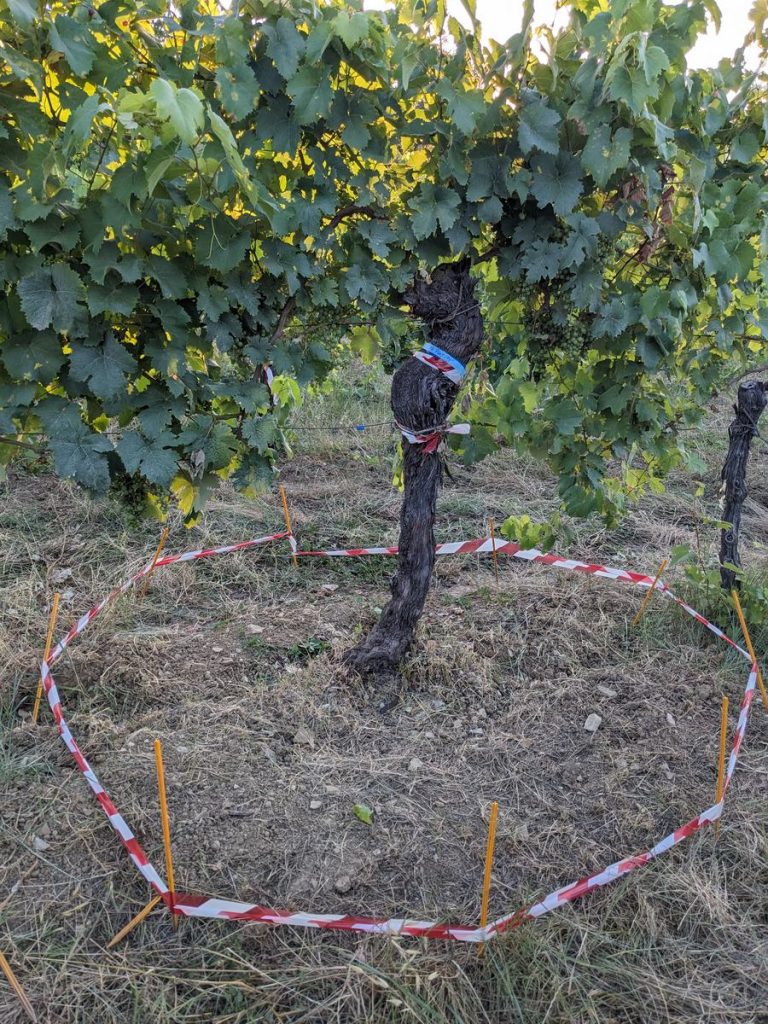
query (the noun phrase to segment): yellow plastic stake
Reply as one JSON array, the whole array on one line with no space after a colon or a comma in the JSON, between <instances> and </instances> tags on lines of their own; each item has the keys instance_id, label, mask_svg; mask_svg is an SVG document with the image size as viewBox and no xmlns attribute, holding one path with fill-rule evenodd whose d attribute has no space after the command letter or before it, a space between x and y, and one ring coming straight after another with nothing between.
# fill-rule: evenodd
<instances>
[{"instance_id":1,"label":"yellow plastic stake","mask_svg":"<svg viewBox=\"0 0 768 1024\"><path fill-rule=\"evenodd\" d=\"M492 543L492 551L496 582L498 583L499 578L498 567L498 559L496 549L494 527L494 522L493 518L488 518L488 525L490 536Z\"/></svg>"},{"instance_id":2,"label":"yellow plastic stake","mask_svg":"<svg viewBox=\"0 0 768 1024\"><path fill-rule=\"evenodd\" d=\"M727 696L723 696L721 707L721 720L719 754L718 765L718 773L715 802L719 803L723 796L725 776L726 748L727 742L728 720L728 712L729 700ZM720 824L720 819L718 819L715 825L715 833L719 836Z\"/></svg>"},{"instance_id":3,"label":"yellow plastic stake","mask_svg":"<svg viewBox=\"0 0 768 1024\"><path fill-rule=\"evenodd\" d=\"M161 741L157 737L154 742L154 749L158 782L158 787L165 856L167 879L170 896L170 904L175 928L178 924L177 917L173 912L175 888L168 809Z\"/></svg>"},{"instance_id":4,"label":"yellow plastic stake","mask_svg":"<svg viewBox=\"0 0 768 1024\"><path fill-rule=\"evenodd\" d=\"M109 949L115 946L146 918L162 899L162 895L157 895L140 911L111 939L106 948Z\"/></svg>"},{"instance_id":5,"label":"yellow plastic stake","mask_svg":"<svg viewBox=\"0 0 768 1024\"><path fill-rule=\"evenodd\" d=\"M491 879L496 832L498 813L498 804L495 800L491 805L485 858L483 882L480 917L480 927L486 927L488 915ZM485 944L481 944L478 951L482 954Z\"/></svg>"},{"instance_id":6,"label":"yellow plastic stake","mask_svg":"<svg viewBox=\"0 0 768 1024\"><path fill-rule=\"evenodd\" d=\"M652 598L658 583L668 563L668 559L664 559L661 564L652 585L648 590L638 611L632 622L633 627L637 625L645 612Z\"/></svg>"},{"instance_id":7,"label":"yellow plastic stake","mask_svg":"<svg viewBox=\"0 0 768 1024\"><path fill-rule=\"evenodd\" d=\"M163 531L152 561L151 565L144 579L143 585L139 595L139 600L143 599L146 594L157 563L160 558L165 546L169 533L169 529L167 526Z\"/></svg>"},{"instance_id":8,"label":"yellow plastic stake","mask_svg":"<svg viewBox=\"0 0 768 1024\"><path fill-rule=\"evenodd\" d=\"M60 598L60 594L56 592L53 598L51 609L49 616L48 629L43 660L47 661L50 654L53 636L57 620ZM33 724L37 724L43 691L43 681L42 674L38 682L32 716L32 720Z\"/></svg>"},{"instance_id":9,"label":"yellow plastic stake","mask_svg":"<svg viewBox=\"0 0 768 1024\"><path fill-rule=\"evenodd\" d=\"M293 534L291 519L287 499L285 488L283 485L279 485L279 489L284 515L285 524L287 532L292 536ZM298 562L296 554L292 553L292 558L295 569L298 567Z\"/></svg>"},{"instance_id":10,"label":"yellow plastic stake","mask_svg":"<svg viewBox=\"0 0 768 1024\"><path fill-rule=\"evenodd\" d=\"M768 712L768 695L762 675L751 640L737 590L733 589L731 593L736 609L740 624L747 648L753 663L756 667L757 679L764 707Z\"/></svg>"},{"instance_id":11,"label":"yellow plastic stake","mask_svg":"<svg viewBox=\"0 0 768 1024\"><path fill-rule=\"evenodd\" d=\"M20 983L17 979L9 963L4 955L0 952L0 966L8 981L10 986L16 995L29 1018L33 1021L37 1022L38 1018L33 1007Z\"/></svg>"}]
</instances>

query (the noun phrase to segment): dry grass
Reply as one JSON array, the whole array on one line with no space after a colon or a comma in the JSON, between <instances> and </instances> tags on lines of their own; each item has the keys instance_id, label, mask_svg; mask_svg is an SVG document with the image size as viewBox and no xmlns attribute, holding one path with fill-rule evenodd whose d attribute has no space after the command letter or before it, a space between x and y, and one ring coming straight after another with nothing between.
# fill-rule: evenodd
<instances>
[{"instance_id":1,"label":"dry grass","mask_svg":"<svg viewBox=\"0 0 768 1024\"><path fill-rule=\"evenodd\" d=\"M618 585L507 563L497 584L489 562L442 559L418 642L393 691L383 694L342 674L338 657L385 602L390 561L312 561L294 572L283 551L262 550L159 571L144 602L126 598L98 620L58 666L57 677L69 722L103 781L158 866L163 862L152 759L152 738L164 739L179 887L300 909L477 918L487 804L497 798L502 807L491 911L498 914L648 844L708 804L714 789L719 696L726 691L737 705L745 672L701 628L658 600L636 632L628 626L639 595ZM158 912L113 952L104 945L146 898L146 891L48 722L35 730L28 721L51 590L66 590L62 626L153 554L156 534L129 524L120 510L45 477L12 479L0 518L3 685L0 731L0 941L43 1020L83 1024L414 1021L466 1024L520 1022L754 1022L768 1020L763 1001L768 981L768 844L765 831L768 726L757 705L719 841L706 832L647 870L489 946L483 959L464 947L186 920L175 933ZM388 488L392 440L386 429L347 433L305 429L298 435L297 457L283 473L304 547L394 540L400 497ZM695 442L707 466L705 496L693 498L694 482L681 473L663 496L646 499L612 534L590 523L579 526L573 553L651 571L673 544L698 542L711 557L717 472L727 411L725 402ZM504 454L470 471L458 467L441 497L440 540L481 535L487 515L546 514L553 506L553 484L541 466ZM279 504L272 494L249 504L224 491L192 533L173 523L169 551L235 540L281 528ZM386 419L381 379L352 382L339 401L318 402L301 414L299 428ZM745 556L757 574L764 572L768 498L757 452L753 464ZM0 1024L22 1020L13 995L0 988ZM374 824L366 827L351 812L358 801L374 809ZM582 724L593 710L604 722L591 741Z\"/></svg>"}]
</instances>

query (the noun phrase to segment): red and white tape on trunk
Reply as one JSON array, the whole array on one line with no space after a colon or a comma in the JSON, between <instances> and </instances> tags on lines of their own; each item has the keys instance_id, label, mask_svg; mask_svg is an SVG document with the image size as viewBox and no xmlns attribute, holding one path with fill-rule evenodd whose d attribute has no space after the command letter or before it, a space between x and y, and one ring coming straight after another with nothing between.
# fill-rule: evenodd
<instances>
[{"instance_id":1,"label":"red and white tape on trunk","mask_svg":"<svg viewBox=\"0 0 768 1024\"><path fill-rule=\"evenodd\" d=\"M505 915L483 927L399 918L385 919L345 914L320 914L275 910L255 904L176 892L171 908L167 884L150 862L141 845L109 797L73 737L65 719L51 669L74 639L83 633L100 613L154 569L151 563L132 576L79 619L40 666L46 695L61 737L140 873L173 911L184 916L257 921L281 925L389 935L429 937L475 943L489 941L501 933L542 916L653 861L703 827L720 818L744 737L756 683L757 664L751 665L729 758L722 799L659 841L650 851L621 859L601 871L556 890L538 902ZM526 561L585 573L646 588L655 585L652 576L545 554L534 549L524 550L512 542L498 542L489 538L436 545L436 555L500 553ZM154 568L245 550L274 541L288 541L292 552L301 557L349 557L397 554L397 546L298 552L294 537L286 531L227 546L197 550L160 558ZM673 593L667 584L659 582L655 588L751 662L751 656L719 629Z\"/></svg>"}]
</instances>

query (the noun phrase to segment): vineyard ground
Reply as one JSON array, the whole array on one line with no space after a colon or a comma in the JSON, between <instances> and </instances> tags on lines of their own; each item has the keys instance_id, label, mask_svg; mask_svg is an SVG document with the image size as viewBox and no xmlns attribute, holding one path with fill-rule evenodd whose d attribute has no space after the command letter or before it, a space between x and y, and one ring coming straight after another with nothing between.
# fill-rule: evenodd
<instances>
[{"instance_id":1,"label":"vineyard ground","mask_svg":"<svg viewBox=\"0 0 768 1024\"><path fill-rule=\"evenodd\" d=\"M674 607L657 600L636 631L630 625L640 594L623 586L501 560L497 581L490 560L441 559L418 642L397 680L380 689L344 676L339 657L385 604L391 560L304 561L295 571L281 546L159 571L145 600L123 599L74 645L55 673L73 733L158 868L163 861L151 747L155 735L164 741L178 887L293 909L477 920L488 807L495 798L502 807L490 912L495 916L651 843L713 800L720 695L727 692L736 711L745 667ZM483 959L469 947L189 920L174 931L158 912L112 952L103 947L148 896L44 713L41 728L29 723L35 659L44 640L47 602L53 589L63 591L62 628L152 555L157 530L130 521L112 501L95 501L43 474L11 477L0 514L3 683L0 760L0 938L41 1017L50 1022L245 1024L249 1022L540 1022L765 1022L764 993L768 984L768 842L765 829L768 721L757 703L718 842L708 830L656 864L488 947ZM389 486L394 437L386 428L327 433L328 425L387 420L385 378L356 368L333 399L313 399L297 417L296 458L283 472L302 548L388 543L396 540L399 497ZM582 523L569 554L651 572L674 544L695 544L707 560L714 551L717 479L725 448L728 401L724 396L691 442L707 472L676 475L663 495L645 497L615 531ZM454 466L439 503L439 540L483 536L488 515L500 522L511 513L542 517L553 508L554 482L538 465L504 453L471 470ZM173 520L169 551L234 541L282 528L279 504L272 493L251 502L223 490L194 531ZM744 557L757 576L768 570L768 491L759 448L752 461ZM13 995L0 988L0 1024L23 1020ZM592 712L603 717L594 737L583 726ZM371 808L373 824L357 820L354 804Z\"/></svg>"}]
</instances>

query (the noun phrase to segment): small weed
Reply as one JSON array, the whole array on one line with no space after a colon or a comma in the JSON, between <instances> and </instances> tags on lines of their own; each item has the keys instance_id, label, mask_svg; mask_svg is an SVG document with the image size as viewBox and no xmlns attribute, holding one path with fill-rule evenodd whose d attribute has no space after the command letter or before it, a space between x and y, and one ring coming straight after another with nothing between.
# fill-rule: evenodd
<instances>
[{"instance_id":1,"label":"small weed","mask_svg":"<svg viewBox=\"0 0 768 1024\"><path fill-rule=\"evenodd\" d=\"M270 652L273 650L272 646L261 637L256 635L246 637L244 642L246 647L255 653L265 653Z\"/></svg>"},{"instance_id":2,"label":"small weed","mask_svg":"<svg viewBox=\"0 0 768 1024\"><path fill-rule=\"evenodd\" d=\"M318 637L313 636L304 641L299 642L294 644L288 649L287 656L290 661L299 662L305 662L321 654L325 651L330 649L330 644L326 641Z\"/></svg>"}]
</instances>

